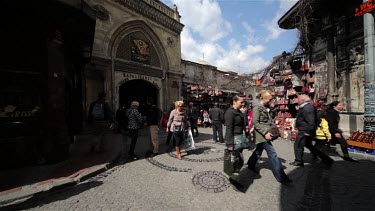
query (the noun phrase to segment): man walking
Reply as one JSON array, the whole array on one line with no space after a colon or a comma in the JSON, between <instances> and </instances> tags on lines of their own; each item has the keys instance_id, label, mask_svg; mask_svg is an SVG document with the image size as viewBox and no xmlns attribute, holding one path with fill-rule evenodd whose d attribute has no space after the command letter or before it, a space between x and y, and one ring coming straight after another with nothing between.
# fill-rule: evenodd
<instances>
[{"instance_id":1,"label":"man walking","mask_svg":"<svg viewBox=\"0 0 375 211\"><path fill-rule=\"evenodd\" d=\"M349 156L347 143L344 137L343 138L342 130L339 129L340 116L340 112L343 108L342 104L338 101L335 101L330 104L330 108L327 112L327 119L329 127L329 130L332 135L332 139L334 143L339 143L341 147L344 157L342 158L346 161L353 162L357 162L359 161L355 160Z\"/></svg>"},{"instance_id":2,"label":"man walking","mask_svg":"<svg viewBox=\"0 0 375 211\"><path fill-rule=\"evenodd\" d=\"M146 116L147 124L149 128L151 143L153 146L153 150L150 156L153 157L157 155L158 155L159 144L158 133L159 129L158 127L160 120L161 116L161 112L159 108L155 105L152 105L150 109L147 112Z\"/></svg>"},{"instance_id":3,"label":"man walking","mask_svg":"<svg viewBox=\"0 0 375 211\"><path fill-rule=\"evenodd\" d=\"M188 112L187 112L191 128L193 135L194 137L194 128L196 131L195 137L199 136L198 135L198 131L197 122L199 114L198 109L195 107L194 106L193 102L190 102L189 105Z\"/></svg>"},{"instance_id":4,"label":"man walking","mask_svg":"<svg viewBox=\"0 0 375 211\"><path fill-rule=\"evenodd\" d=\"M214 103L214 108L210 109L209 114L209 118L211 119L213 132L213 140L216 142L218 142L218 140L217 136L219 136L219 141L220 143L224 143L223 138L223 132L222 125L224 121L224 117L223 112L219 107L218 109L218 103Z\"/></svg>"},{"instance_id":5,"label":"man walking","mask_svg":"<svg viewBox=\"0 0 375 211\"><path fill-rule=\"evenodd\" d=\"M303 155L304 151L304 147L308 148L314 156L317 156L321 158L322 162L326 164L327 166L331 166L333 162L331 158L322 152L318 150L312 146L312 140L315 136L317 125L317 113L315 108L310 104L311 98L307 95L303 94L298 96L298 100L299 108L296 121L296 126L298 129L298 133L294 145L295 161L290 163L290 165L297 166L304 166Z\"/></svg>"},{"instance_id":6,"label":"man walking","mask_svg":"<svg viewBox=\"0 0 375 211\"><path fill-rule=\"evenodd\" d=\"M95 137L93 144L91 148L91 152L95 151L96 152L100 152L104 150L103 141L103 137L106 132L113 127L113 117L111 109L109 105L105 100L106 95L104 94L106 93L99 93L98 95L98 99L90 104L89 110L88 119L94 131Z\"/></svg>"}]
</instances>

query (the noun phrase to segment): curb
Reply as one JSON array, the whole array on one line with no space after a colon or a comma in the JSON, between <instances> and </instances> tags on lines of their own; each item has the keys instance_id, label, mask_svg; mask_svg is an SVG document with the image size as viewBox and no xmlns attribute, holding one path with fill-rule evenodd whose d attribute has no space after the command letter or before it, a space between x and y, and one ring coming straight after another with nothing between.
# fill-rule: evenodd
<instances>
[{"instance_id":1,"label":"curb","mask_svg":"<svg viewBox=\"0 0 375 211\"><path fill-rule=\"evenodd\" d=\"M119 153L114 159L113 161L107 163L86 168L79 171L74 174L70 177L64 178L51 179L30 185L27 185L6 191L4 194L0 195L0 208L21 203L26 201L38 195L56 191L65 189L65 188L74 186L83 181L102 173L115 166L116 163L118 163L121 157L121 153Z\"/></svg>"}]
</instances>

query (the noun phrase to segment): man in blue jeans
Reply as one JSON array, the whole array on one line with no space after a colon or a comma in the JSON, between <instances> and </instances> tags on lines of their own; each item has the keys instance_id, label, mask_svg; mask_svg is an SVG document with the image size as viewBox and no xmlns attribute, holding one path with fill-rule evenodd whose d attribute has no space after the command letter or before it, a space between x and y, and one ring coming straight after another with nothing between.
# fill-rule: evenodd
<instances>
[{"instance_id":1,"label":"man in blue jeans","mask_svg":"<svg viewBox=\"0 0 375 211\"><path fill-rule=\"evenodd\" d=\"M268 90L261 90L260 93L260 98L259 105L255 106L253 110L253 121L254 128L256 148L253 153L250 157L247 163L250 170L258 174L260 173L256 168L256 163L260 158L263 150L266 150L270 163L272 171L277 181L283 184L287 184L291 182L291 181L282 168L281 163L271 142L273 139L277 138L278 134L273 134L275 133L272 129L272 119L266 107L268 107L273 97L273 93Z\"/></svg>"}]
</instances>

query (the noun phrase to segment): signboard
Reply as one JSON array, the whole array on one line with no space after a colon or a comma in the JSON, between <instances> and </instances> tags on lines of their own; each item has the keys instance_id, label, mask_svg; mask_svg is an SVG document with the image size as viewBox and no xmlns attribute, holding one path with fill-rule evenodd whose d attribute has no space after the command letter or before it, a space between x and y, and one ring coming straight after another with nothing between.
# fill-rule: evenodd
<instances>
[{"instance_id":1,"label":"signboard","mask_svg":"<svg viewBox=\"0 0 375 211\"><path fill-rule=\"evenodd\" d=\"M358 17L370 12L374 10L375 8L375 0L368 0L368 1L363 3L358 7L355 9L355 17Z\"/></svg>"}]
</instances>

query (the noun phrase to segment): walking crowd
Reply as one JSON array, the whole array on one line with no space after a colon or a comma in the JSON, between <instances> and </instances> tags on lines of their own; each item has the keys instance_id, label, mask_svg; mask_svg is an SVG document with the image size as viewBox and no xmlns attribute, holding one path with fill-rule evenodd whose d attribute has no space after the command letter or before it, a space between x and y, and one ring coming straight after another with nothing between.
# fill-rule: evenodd
<instances>
[{"instance_id":1,"label":"walking crowd","mask_svg":"<svg viewBox=\"0 0 375 211\"><path fill-rule=\"evenodd\" d=\"M245 97L235 95L232 99L231 106L225 112L220 108L218 103L214 103L213 108L203 113L205 121L211 124L214 142L223 143L227 146L226 153L236 156L237 164L224 161L224 169L230 165L235 165L229 173L224 170L230 177L231 182L239 185L235 178L238 174L244 162L242 151L253 145L253 152L247 162L247 169L259 175L257 164L263 152L266 151L272 171L277 181L283 184L288 184L293 181L285 174L272 142L279 139L280 133L274 122L274 117L271 110L275 94L269 90L263 90L259 92L259 101L248 104ZM135 151L139 130L145 126L149 127L151 150L147 156L157 156L159 152L159 142L158 137L159 127L164 127L168 135L165 143L169 146L171 142L176 151L178 159L182 160L181 149L187 138L190 146L194 148L194 138L199 135L198 129L199 111L191 101L185 109L183 101L176 101L167 112L162 113L156 105L152 105L143 111L145 119L139 110L139 105L138 101L133 101L128 109L121 107L116 114L116 119L118 123L118 132L122 132L124 136L129 137L131 141L127 159L134 160L139 159ZM328 156L326 148L333 143L340 143L344 161L359 162L349 157L348 146L342 132L339 128L340 112L343 108L341 103L337 101L327 104L326 98L320 98L313 106L310 96L303 94L297 96L298 110L295 125L298 131L294 145L295 160L289 163L293 166L304 167L304 148L309 149L315 161L319 160L329 168L335 161ZM90 104L89 118L96 133L97 138L92 147L92 151L100 152L103 144L103 134L105 130L113 127L113 118L111 114L109 104L105 102L105 93L100 93L98 100ZM223 133L223 125L225 125L225 139Z\"/></svg>"}]
</instances>

